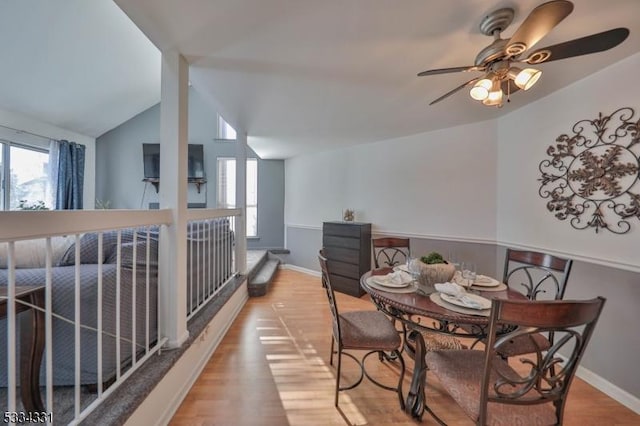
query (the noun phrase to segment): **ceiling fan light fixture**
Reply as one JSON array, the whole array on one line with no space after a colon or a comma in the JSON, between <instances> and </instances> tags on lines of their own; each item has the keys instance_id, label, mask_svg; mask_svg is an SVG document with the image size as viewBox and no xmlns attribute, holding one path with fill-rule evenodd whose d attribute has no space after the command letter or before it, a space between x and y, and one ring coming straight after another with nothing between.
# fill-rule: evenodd
<instances>
[{"instance_id":1,"label":"ceiling fan light fixture","mask_svg":"<svg viewBox=\"0 0 640 426\"><path fill-rule=\"evenodd\" d=\"M513 67L512 70L514 69L518 70L516 76L515 74L514 82L519 88L526 91L532 87L538 80L542 76L542 71L532 68L527 68L520 71L517 68Z\"/></svg>"},{"instance_id":2,"label":"ceiling fan light fixture","mask_svg":"<svg viewBox=\"0 0 640 426\"><path fill-rule=\"evenodd\" d=\"M492 83L492 88L488 95L486 99L482 101L483 104L489 106L501 106L503 99L503 92L500 85L500 81L496 78Z\"/></svg>"},{"instance_id":3,"label":"ceiling fan light fixture","mask_svg":"<svg viewBox=\"0 0 640 426\"><path fill-rule=\"evenodd\" d=\"M606 51L617 46L628 38L630 32L628 28L620 27L538 49L530 53L525 57L520 56L530 50L573 11L574 5L570 0L546 0L535 8L523 20L510 38L502 38L501 34L513 21L515 12L513 8L502 8L486 14L480 24L480 33L493 38L493 42L481 50L476 56L473 65L433 69L420 72L417 76L427 76L458 72L476 71L485 72L484 76L473 78L434 100L429 105L439 102L465 88L470 88L470 96L486 105L502 106L502 96L507 96L507 103L511 94L519 90L526 91L535 85L541 76L542 71L532 68L521 69L510 64L527 64L522 66L536 66L543 63ZM504 93L488 87L487 79L504 87Z\"/></svg>"},{"instance_id":4,"label":"ceiling fan light fixture","mask_svg":"<svg viewBox=\"0 0 640 426\"><path fill-rule=\"evenodd\" d=\"M474 100L483 101L488 98L489 92L493 86L493 82L488 78L484 78L476 82L470 91L470 95Z\"/></svg>"}]
</instances>

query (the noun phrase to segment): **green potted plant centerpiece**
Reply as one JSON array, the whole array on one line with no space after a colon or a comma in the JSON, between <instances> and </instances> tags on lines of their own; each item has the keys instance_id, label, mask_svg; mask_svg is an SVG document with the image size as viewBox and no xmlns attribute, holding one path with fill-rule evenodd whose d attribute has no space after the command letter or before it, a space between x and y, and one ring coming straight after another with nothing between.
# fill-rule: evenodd
<instances>
[{"instance_id":1,"label":"green potted plant centerpiece","mask_svg":"<svg viewBox=\"0 0 640 426\"><path fill-rule=\"evenodd\" d=\"M437 283L442 283L449 282L453 277L455 273L455 267L453 264L447 263L440 253L436 252L433 252L421 257L419 262L421 271L419 279L420 284L427 286L432 286Z\"/></svg>"}]
</instances>

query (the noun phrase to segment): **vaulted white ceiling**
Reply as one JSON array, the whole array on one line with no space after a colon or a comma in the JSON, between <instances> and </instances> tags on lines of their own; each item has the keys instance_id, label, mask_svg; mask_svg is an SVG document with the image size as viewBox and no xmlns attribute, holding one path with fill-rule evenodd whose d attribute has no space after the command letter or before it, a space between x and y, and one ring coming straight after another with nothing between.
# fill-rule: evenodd
<instances>
[{"instance_id":1,"label":"vaulted white ceiling","mask_svg":"<svg viewBox=\"0 0 640 426\"><path fill-rule=\"evenodd\" d=\"M424 69L472 65L478 52L493 40L481 34L477 26L485 14L501 7L513 7L516 12L515 20L502 37L509 37L531 10L543 1L461 0L434 1L422 0L218 0L208 1L190 0L157 2L153 0L115 0L161 50L173 48L184 54L191 65L190 79L196 89L207 93L218 102L228 118L247 130L250 144L263 157L285 157L308 151L386 139L493 118L533 101L640 50L640 0L575 0L575 10L536 46L543 47L617 27L630 27L632 35L621 45L610 51L541 65L543 76L537 85L526 93L515 93L510 104L500 109L486 107L472 101L466 89L431 107L429 102L473 77L478 73L460 73L417 78L416 74Z\"/></svg>"},{"instance_id":2,"label":"vaulted white ceiling","mask_svg":"<svg viewBox=\"0 0 640 426\"><path fill-rule=\"evenodd\" d=\"M173 1L141 0L115 0L122 9L159 49L178 49L190 62L190 79L194 88L218 105L227 120L248 132L250 145L264 158L284 158L303 153L386 139L499 117L640 51L640 0L575 0L575 10L535 46L539 48L618 27L628 27L632 33L623 44L609 51L539 65L544 75L531 91L514 93L509 104L500 109L485 107L471 100L466 89L431 107L429 102L478 74L458 73L417 78L416 74L426 69L472 65L476 54L493 40L479 32L478 25L485 14L501 7L514 7L517 17L502 37L508 38L533 8L544 1L464 0L189 0ZM0 108L18 110L82 133L97 136L159 100L159 56L134 26L129 28L116 6L105 0L65 0L53 2L41 1L3 2L1 12L2 47L11 53L5 57L5 77L0 93ZM11 4L10 17L3 11Z\"/></svg>"},{"instance_id":3,"label":"vaulted white ceiling","mask_svg":"<svg viewBox=\"0 0 640 426\"><path fill-rule=\"evenodd\" d=\"M9 0L0 2L0 51L2 62L0 85L0 108L23 114L32 118L89 136L96 137L115 127L160 101L160 52L112 0Z\"/></svg>"}]
</instances>

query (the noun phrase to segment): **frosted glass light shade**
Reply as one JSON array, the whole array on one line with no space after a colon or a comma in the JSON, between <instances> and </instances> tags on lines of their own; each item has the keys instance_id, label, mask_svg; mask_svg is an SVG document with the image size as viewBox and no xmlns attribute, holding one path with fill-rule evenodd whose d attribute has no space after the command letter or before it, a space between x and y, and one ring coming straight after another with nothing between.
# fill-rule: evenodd
<instances>
[{"instance_id":1,"label":"frosted glass light shade","mask_svg":"<svg viewBox=\"0 0 640 426\"><path fill-rule=\"evenodd\" d=\"M541 75L542 71L531 68L526 68L518 73L514 79L514 83L521 89L526 91L530 88L537 82Z\"/></svg>"},{"instance_id":2,"label":"frosted glass light shade","mask_svg":"<svg viewBox=\"0 0 640 426\"><path fill-rule=\"evenodd\" d=\"M483 101L488 98L490 90L492 86L492 81L486 78L480 80L474 84L470 91L470 95L474 100Z\"/></svg>"},{"instance_id":3,"label":"frosted glass light shade","mask_svg":"<svg viewBox=\"0 0 640 426\"><path fill-rule=\"evenodd\" d=\"M495 90L491 91L486 99L482 101L484 105L491 106L501 105L502 103L503 97L503 93L502 91L499 87L498 90Z\"/></svg>"}]
</instances>

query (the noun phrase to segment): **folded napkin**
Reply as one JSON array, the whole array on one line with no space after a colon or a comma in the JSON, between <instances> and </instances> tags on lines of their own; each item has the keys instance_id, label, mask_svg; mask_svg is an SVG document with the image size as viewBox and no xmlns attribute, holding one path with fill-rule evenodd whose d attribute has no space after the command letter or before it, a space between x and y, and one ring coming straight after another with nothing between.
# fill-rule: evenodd
<instances>
[{"instance_id":1,"label":"folded napkin","mask_svg":"<svg viewBox=\"0 0 640 426\"><path fill-rule=\"evenodd\" d=\"M404 271L399 270L393 272L386 275L374 275L375 280L373 281L382 285L393 286L397 287L407 284L412 281L412 277Z\"/></svg>"},{"instance_id":2,"label":"folded napkin","mask_svg":"<svg viewBox=\"0 0 640 426\"><path fill-rule=\"evenodd\" d=\"M454 282L447 282L443 283L436 283L435 286L436 291L453 296L461 296L466 293L465 288L460 285Z\"/></svg>"},{"instance_id":3,"label":"folded napkin","mask_svg":"<svg viewBox=\"0 0 640 426\"><path fill-rule=\"evenodd\" d=\"M455 298L459 302L466 307L477 309L484 309L485 307L481 302L476 299L476 297L481 298L472 294L468 294L464 288L457 283L449 282L439 284L435 284L435 289L439 292Z\"/></svg>"}]
</instances>

